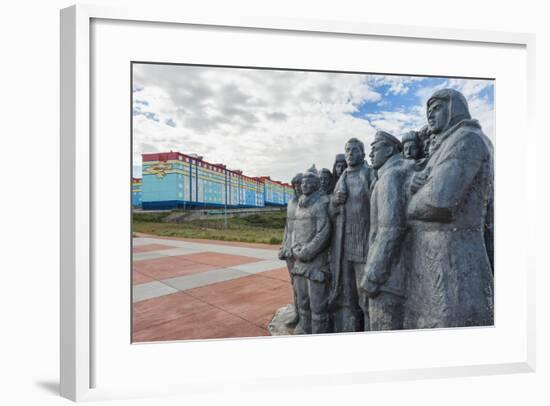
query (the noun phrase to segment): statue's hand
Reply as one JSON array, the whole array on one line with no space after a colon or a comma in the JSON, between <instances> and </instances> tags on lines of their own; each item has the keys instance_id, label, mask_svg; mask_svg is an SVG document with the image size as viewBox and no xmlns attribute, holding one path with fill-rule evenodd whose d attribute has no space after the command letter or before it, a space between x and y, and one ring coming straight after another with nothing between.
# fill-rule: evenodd
<instances>
[{"instance_id":1,"label":"statue's hand","mask_svg":"<svg viewBox=\"0 0 550 406\"><path fill-rule=\"evenodd\" d=\"M419 172L423 170L425 167L428 161L428 158L421 158L415 162L415 170Z\"/></svg>"},{"instance_id":2,"label":"statue's hand","mask_svg":"<svg viewBox=\"0 0 550 406\"><path fill-rule=\"evenodd\" d=\"M290 250L290 254L293 258L298 259L299 259L299 255L301 252L302 248L301 244L294 244L291 248Z\"/></svg>"},{"instance_id":3,"label":"statue's hand","mask_svg":"<svg viewBox=\"0 0 550 406\"><path fill-rule=\"evenodd\" d=\"M417 173L412 176L410 187L410 191L413 195L415 193L422 187L427 183L427 175L423 173Z\"/></svg>"},{"instance_id":4,"label":"statue's hand","mask_svg":"<svg viewBox=\"0 0 550 406\"><path fill-rule=\"evenodd\" d=\"M301 247L297 247L292 249L293 257L299 260L302 260L302 249Z\"/></svg>"},{"instance_id":5,"label":"statue's hand","mask_svg":"<svg viewBox=\"0 0 550 406\"><path fill-rule=\"evenodd\" d=\"M369 273L365 272L362 276L359 283L359 288L364 291L365 291L368 297L373 298L377 296L379 294L380 290L380 284L379 284L373 280L375 278L369 278Z\"/></svg>"},{"instance_id":6,"label":"statue's hand","mask_svg":"<svg viewBox=\"0 0 550 406\"><path fill-rule=\"evenodd\" d=\"M373 298L377 296L379 294L380 290L380 285L370 280L367 280L365 288L366 293L369 298Z\"/></svg>"},{"instance_id":7,"label":"statue's hand","mask_svg":"<svg viewBox=\"0 0 550 406\"><path fill-rule=\"evenodd\" d=\"M294 257L295 258L302 262L309 262L310 260L309 253L303 246L299 245L296 246L292 248L292 253Z\"/></svg>"},{"instance_id":8,"label":"statue's hand","mask_svg":"<svg viewBox=\"0 0 550 406\"><path fill-rule=\"evenodd\" d=\"M287 248L284 246L282 246L279 250L278 255L278 259L280 260L284 260L288 258L289 257L289 253Z\"/></svg>"},{"instance_id":9,"label":"statue's hand","mask_svg":"<svg viewBox=\"0 0 550 406\"><path fill-rule=\"evenodd\" d=\"M343 204L346 202L347 198L347 193L343 191L337 191L335 195L335 200L337 204Z\"/></svg>"}]
</instances>

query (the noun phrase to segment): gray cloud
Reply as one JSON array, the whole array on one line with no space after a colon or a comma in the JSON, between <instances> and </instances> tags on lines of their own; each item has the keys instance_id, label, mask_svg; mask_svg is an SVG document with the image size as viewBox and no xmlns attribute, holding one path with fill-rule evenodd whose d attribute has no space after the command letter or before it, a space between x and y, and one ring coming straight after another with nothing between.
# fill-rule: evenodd
<instances>
[{"instance_id":1,"label":"gray cloud","mask_svg":"<svg viewBox=\"0 0 550 406\"><path fill-rule=\"evenodd\" d=\"M287 114L279 112L271 112L273 113L268 113L267 116L270 120L277 121L284 121L288 118Z\"/></svg>"},{"instance_id":2,"label":"gray cloud","mask_svg":"<svg viewBox=\"0 0 550 406\"><path fill-rule=\"evenodd\" d=\"M144 153L151 153L160 152L157 145L152 144L144 142L143 142L138 145L138 146L140 150Z\"/></svg>"},{"instance_id":3,"label":"gray cloud","mask_svg":"<svg viewBox=\"0 0 550 406\"><path fill-rule=\"evenodd\" d=\"M381 103L383 98L366 75L329 73L160 65L136 65L134 67L134 88L140 88L139 99L149 104L134 103L134 159L136 164L141 161L141 153L170 150L203 155L208 162L224 162L231 168L240 168L249 176L268 175L275 179L289 181L295 173L303 171L313 163L319 168L332 166L335 154L343 151L344 144L350 137L358 137L369 145L377 128L388 128L399 135L406 129L419 128L425 121L422 107L385 112L361 118L351 116L364 102ZM391 91L400 94L409 91L410 77L402 83L392 76L387 82Z\"/></svg>"}]
</instances>

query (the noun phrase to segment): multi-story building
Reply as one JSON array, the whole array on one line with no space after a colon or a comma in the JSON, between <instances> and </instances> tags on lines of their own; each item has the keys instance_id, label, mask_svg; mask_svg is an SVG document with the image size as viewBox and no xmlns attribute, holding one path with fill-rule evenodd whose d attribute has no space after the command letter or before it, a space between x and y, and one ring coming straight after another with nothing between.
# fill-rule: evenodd
<instances>
[{"instance_id":1,"label":"multi-story building","mask_svg":"<svg viewBox=\"0 0 550 406\"><path fill-rule=\"evenodd\" d=\"M132 206L135 207L141 207L142 184L142 182L140 178L133 178L132 181Z\"/></svg>"},{"instance_id":2,"label":"multi-story building","mask_svg":"<svg viewBox=\"0 0 550 406\"><path fill-rule=\"evenodd\" d=\"M263 207L267 205L285 206L292 194L291 185L269 179L269 177L255 178L246 176L239 170L228 170L224 164L213 164L203 160L202 156L194 155L188 155L176 152L142 154L141 207L146 210L183 208L190 207Z\"/></svg>"}]
</instances>

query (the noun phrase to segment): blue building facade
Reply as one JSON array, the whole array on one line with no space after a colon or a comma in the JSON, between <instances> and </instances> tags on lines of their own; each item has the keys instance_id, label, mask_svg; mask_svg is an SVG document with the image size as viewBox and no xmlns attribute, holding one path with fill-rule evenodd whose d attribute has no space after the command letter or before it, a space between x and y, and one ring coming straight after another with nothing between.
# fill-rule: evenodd
<instances>
[{"instance_id":1,"label":"blue building facade","mask_svg":"<svg viewBox=\"0 0 550 406\"><path fill-rule=\"evenodd\" d=\"M222 164L214 164L204 161L201 157L182 154L177 152L142 154L141 207L146 210L161 210L191 207L227 207L232 208L263 207L269 205L285 206L289 200L288 196L292 194L291 186L280 182L272 181L268 178L254 178L246 176L242 172L229 170ZM137 202L137 193L132 195Z\"/></svg>"},{"instance_id":2,"label":"blue building facade","mask_svg":"<svg viewBox=\"0 0 550 406\"><path fill-rule=\"evenodd\" d=\"M141 179L136 178L132 178L132 206L135 207L141 207L142 186L142 182Z\"/></svg>"}]
</instances>

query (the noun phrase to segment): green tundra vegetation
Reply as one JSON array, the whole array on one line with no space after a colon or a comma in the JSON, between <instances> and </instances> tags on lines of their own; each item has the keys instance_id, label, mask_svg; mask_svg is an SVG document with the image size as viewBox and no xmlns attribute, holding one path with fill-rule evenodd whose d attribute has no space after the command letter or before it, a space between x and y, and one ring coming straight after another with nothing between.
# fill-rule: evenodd
<instances>
[{"instance_id":1,"label":"green tundra vegetation","mask_svg":"<svg viewBox=\"0 0 550 406\"><path fill-rule=\"evenodd\" d=\"M229 217L225 227L225 219L215 215L213 219L204 219L190 220L176 223L165 220L171 213L133 213L133 232L136 232L159 236L206 239L273 244L281 244L286 220L286 210L274 212L263 212L250 214L242 217Z\"/></svg>"}]
</instances>

